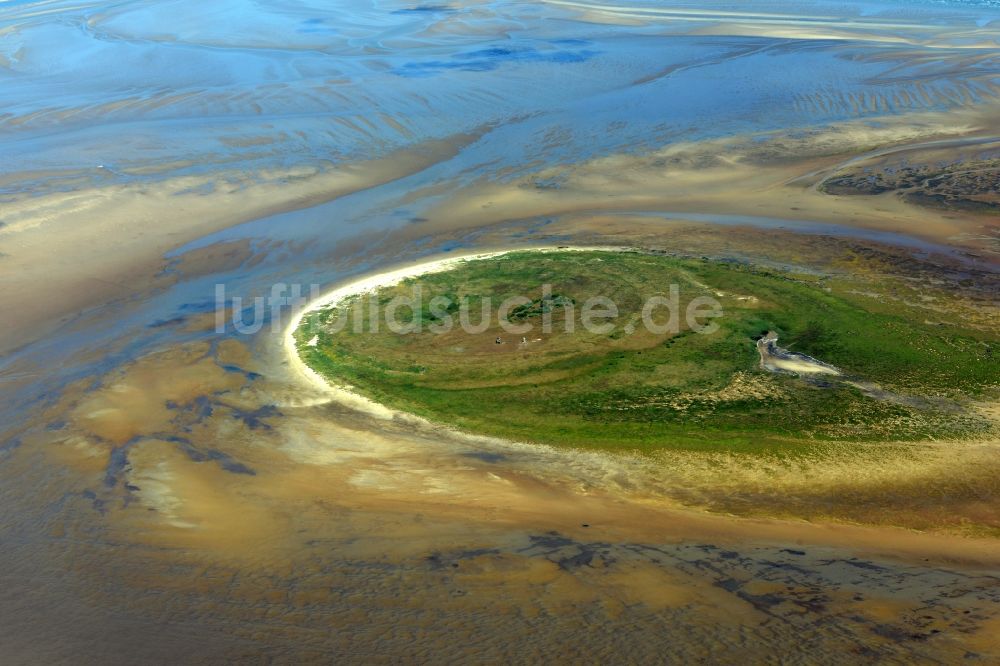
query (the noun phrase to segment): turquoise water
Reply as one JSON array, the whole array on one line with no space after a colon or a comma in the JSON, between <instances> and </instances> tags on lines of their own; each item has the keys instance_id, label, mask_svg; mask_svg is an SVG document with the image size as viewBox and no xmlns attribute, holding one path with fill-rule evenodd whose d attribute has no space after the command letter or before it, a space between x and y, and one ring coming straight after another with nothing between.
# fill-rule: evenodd
<instances>
[{"instance_id":1,"label":"turquoise water","mask_svg":"<svg viewBox=\"0 0 1000 666\"><path fill-rule=\"evenodd\" d=\"M480 135L456 154L409 176L311 208L264 217L175 248L172 256L222 240L245 239L294 247L297 251L176 289L135 316L137 321L171 320L192 303L204 303L217 279L247 291L272 281L332 282L343 276L323 259L362 232L388 235L426 217L441 198L441 188L510 180L572 162L710 137L814 127L841 120L876 121L915 111L971 108L1000 95L1000 23L983 22L990 9L956 4L884 2L624 3L605 5L567 0L446 5L358 0L345 2L138 0L112 3L63 1L0 3L0 185L0 199L83 189L117 183L149 183L184 176L190 190L210 196L217 188L342 166L466 131ZM164 334L158 329L135 336L134 343ZM109 319L108 336L125 330ZM707 221L726 222L706 211Z\"/></svg>"},{"instance_id":2,"label":"turquoise water","mask_svg":"<svg viewBox=\"0 0 1000 666\"><path fill-rule=\"evenodd\" d=\"M574 488L643 487L627 475L592 474L541 451L518 450L515 462L463 444L458 459L436 434L399 458L380 452L406 425L370 425L335 407L302 405L273 328L247 339L247 365L220 352L227 336L212 329L219 285L247 302L281 284L329 286L366 272L433 254L510 244L579 242L579 237L560 236L557 211L489 229L472 208L465 229L445 233L425 225L437 205L464 187L517 179L541 189L560 185L535 176L549 167L694 140L779 130L794 138L810 128L844 120L874 123L913 112L986 108L1000 93L1000 2L853 2L849 0L714 2L466 2L384 0L7 0L0 11L0 279L31 269L31 298L42 305L64 288L73 300L41 319L46 329L0 357L0 566L8 584L0 604L0 663L198 663L224 651L214 636L252 635L265 660L296 661L294 651L348 635L356 658L369 648L386 659L385 637L365 632L413 625L419 632L394 635L407 646L441 636L443 662L468 641L517 645L520 637L464 589L443 587L440 570L390 569L383 556L353 555L355 542L396 538L378 516L349 521L321 501L289 504L279 522L313 511L343 534L330 543L301 528L303 565L265 560L239 560L262 591L315 589L346 594L283 617L285 605L245 598L238 578L181 558L185 545L149 548L142 526L157 524L126 475L131 446L154 437L221 474L259 469L299 447L387 456L379 468L425 473L496 464L539 490L566 476ZM962 633L995 616L983 582L929 565L922 570L859 563L848 550L839 569L828 550L761 553L757 569L727 545L709 560L686 551L662 565L710 572L711 589L742 593L734 577L771 577L803 591L802 602L733 634L733 655L800 649L835 659L870 642L901 660L941 661L912 624L860 623L853 603L840 612L818 598L850 600L840 581L855 581L859 596L887 589L933 613L960 618ZM397 179L310 207L300 201L282 202L290 211L264 216L268 201L255 201L257 219L218 231L218 219L187 235L173 229L192 197L177 197L177 213L157 185L180 177L186 190L203 196L261 181L279 184L465 132L479 137ZM638 624L632 607L611 622L589 601L523 616L529 640L572 645L588 659L653 661L703 650L720 633L711 596L689 606L697 622ZM959 252L898 233L766 216L752 208L739 215L718 215L708 205L699 214L601 209L600 216L643 217L665 229L690 222L757 228L762 235L783 230L901 246L914 256ZM118 447L80 425L104 411L145 414L163 404L172 420ZM101 204L69 219L112 223L85 230L83 247L47 243L68 227L47 195L61 192L92 196ZM242 389L222 392L207 380L187 407L166 387L204 360L213 371L247 379ZM483 544L463 515L452 530L429 537L423 567L461 546L474 554ZM19 233L10 201L38 194L37 225ZM119 371L155 352L150 378L123 385ZM89 399L135 390L143 399L101 411ZM127 271L112 261L148 244L156 258ZM77 470L71 449L84 444L106 456ZM549 534L531 554L555 567ZM745 617L747 600L774 597L756 593L734 599L733 617ZM118 183L138 219L116 214ZM420 615L411 600L434 610L439 601L452 615ZM630 544L610 552L627 560L638 551ZM289 641L264 646L276 626ZM350 441L324 433L343 422ZM187 584L222 580L187 596ZM589 651L593 645L625 648L622 653ZM340 493L354 510L354 487ZM646 568L669 552L657 548ZM8 306L6 323L23 314ZM407 521L400 543L415 534Z\"/></svg>"},{"instance_id":3,"label":"turquoise water","mask_svg":"<svg viewBox=\"0 0 1000 666\"><path fill-rule=\"evenodd\" d=\"M985 3L882 2L618 3L589 16L584 11L600 3L551 2L436 5L416 2L216 2L135 0L130 2L21 2L0 4L0 150L6 158L0 165L0 192L43 192L105 183L301 167L319 168L377 156L430 139L488 126L495 130L474 160L493 163L495 173L513 174L526 168L692 139L976 104L997 97L1000 63L967 43L972 38L994 44L1000 29ZM734 18L718 12L739 12L752 34L706 34ZM933 62L921 56L933 44Z\"/></svg>"}]
</instances>

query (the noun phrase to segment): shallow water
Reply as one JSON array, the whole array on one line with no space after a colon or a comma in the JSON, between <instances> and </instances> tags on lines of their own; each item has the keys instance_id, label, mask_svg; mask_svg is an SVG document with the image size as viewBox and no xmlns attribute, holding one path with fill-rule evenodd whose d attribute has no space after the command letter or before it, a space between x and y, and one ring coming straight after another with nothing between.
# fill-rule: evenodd
<instances>
[{"instance_id":1,"label":"shallow water","mask_svg":"<svg viewBox=\"0 0 1000 666\"><path fill-rule=\"evenodd\" d=\"M163 232L143 271L93 269L69 278L88 307L59 309L42 335L8 344L0 365L0 565L6 585L0 604L0 661L209 661L227 657L322 660L332 652L358 659L512 658L765 659L776 649L803 661L836 663L847 650L861 659L950 659L970 653L990 658L1000 605L995 567L985 546L920 541L896 532L883 549L883 533L745 525L675 511L677 498L699 507L709 502L697 464L665 473L648 461L485 441L401 420L376 421L298 383L281 352L280 335L291 309L280 308L255 337L215 331L217 284L231 297L266 295L274 283L331 285L387 266L460 250L566 243L631 242L624 228L641 218L660 226L636 232L635 241L695 253L738 254L725 239L773 262L797 262L791 230L896 246L976 271L990 263L942 234L799 217L689 205L682 211L654 204L577 201L579 191L612 199L623 176L638 171L628 159L662 147L738 137L743 147L811 137L819 126L859 120L877 131L912 113L989 111L1000 93L1000 10L994 2L616 3L555 1L538 3L177 2L5 2L0 9L0 273L12 285L26 265L43 266L28 300L57 301L84 247L29 253L28 234L65 234L64 220L101 229L95 253L111 260ZM788 501L812 507L847 495L875 525L899 499L892 484L917 481L942 496L953 490L933 474L968 480L990 475L991 448L957 461L940 452L891 468L874 459L861 479L847 477L834 460L816 477L795 480L778 468L753 468L724 488L734 506L766 495L768 483L788 483ZM266 186L276 195L340 169L349 177L348 195L296 195L273 208L256 204L241 224L210 224L170 236L171 223L231 207ZM361 163L377 158L416 164L384 178L362 173ZM575 205L519 204L517 197L564 193ZM108 204L76 216L77 195ZM697 176L727 154L695 158ZM611 158L599 182L585 169ZM995 517L989 498L969 515Z\"/></svg>"},{"instance_id":2,"label":"shallow water","mask_svg":"<svg viewBox=\"0 0 1000 666\"><path fill-rule=\"evenodd\" d=\"M475 164L490 164L492 172L513 174L539 162L558 162L677 140L819 124L830 120L969 105L997 97L998 62L964 43L972 39L996 46L1000 25L987 7L972 9L962 4L771 3L736 12L706 4L638 3L587 13L599 3L475 3L438 6L406 3L212 2L9 2L0 7L0 79L4 103L0 126L7 192L138 181L224 170L326 166L490 124L494 131L450 167L476 178ZM701 34L740 21L753 26L758 35ZM914 44L934 45L931 61ZM624 16L637 25L606 25Z\"/></svg>"}]
</instances>

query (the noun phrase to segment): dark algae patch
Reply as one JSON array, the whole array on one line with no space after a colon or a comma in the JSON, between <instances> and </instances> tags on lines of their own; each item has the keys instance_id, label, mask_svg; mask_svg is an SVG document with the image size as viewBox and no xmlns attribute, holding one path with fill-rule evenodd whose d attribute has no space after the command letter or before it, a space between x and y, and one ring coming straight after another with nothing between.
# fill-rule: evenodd
<instances>
[{"instance_id":1,"label":"dark algae patch","mask_svg":"<svg viewBox=\"0 0 1000 666\"><path fill-rule=\"evenodd\" d=\"M996 327L967 325L960 318L928 320L928 310L882 295L896 286L766 269L743 263L615 251L523 252L466 261L446 272L424 275L307 315L295 335L302 360L334 383L346 384L378 402L471 432L562 446L651 450L665 448L751 452L794 452L817 442L917 441L995 436L995 425L974 405L995 398L1000 372ZM769 372L761 368L756 341L769 333L777 334L784 347L836 367L840 376ZM653 297L669 299L672 288L677 292L678 327L668 332L650 330L642 321L643 306ZM371 302L384 308L396 296L412 296L419 287L420 307L396 307L394 321L421 330L404 334L371 325ZM722 308L713 333L701 332L685 318L687 307L697 298L714 299ZM598 295L617 305L618 316L599 319L600 331L580 325L583 305ZM500 327L498 305L514 296L524 298L506 310L506 323L531 329L513 334ZM478 332L470 333L458 324L462 305ZM666 324L669 309L653 309L654 323Z\"/></svg>"}]
</instances>

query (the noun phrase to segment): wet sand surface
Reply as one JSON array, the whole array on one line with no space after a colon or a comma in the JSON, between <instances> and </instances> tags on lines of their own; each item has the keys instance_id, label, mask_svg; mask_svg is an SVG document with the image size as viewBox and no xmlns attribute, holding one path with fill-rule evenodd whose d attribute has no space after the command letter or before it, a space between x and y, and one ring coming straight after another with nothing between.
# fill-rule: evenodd
<instances>
[{"instance_id":1,"label":"wet sand surface","mask_svg":"<svg viewBox=\"0 0 1000 666\"><path fill-rule=\"evenodd\" d=\"M929 289L961 283L966 295L945 313L977 326L997 326L998 218L980 210L940 210L889 191L863 196L822 191L830 176L920 153L927 162L972 158L996 141L999 14L987 5L847 5L774 3L766 13L719 6L467 3L447 7L262 5L24 3L0 8L0 143L9 158L0 169L0 351L0 662L90 663L272 661L596 660L831 663L854 661L995 663L1000 657L1000 459L997 442L932 442L865 451L829 449L795 463L751 463L725 456L656 458L560 450L474 438L397 415L371 413L301 380L281 344L292 309L278 309L255 335L216 331L216 284L240 297L266 296L274 283L332 286L389 268L449 254L562 244L634 246L820 271L903 277Z\"/></svg>"}]
</instances>

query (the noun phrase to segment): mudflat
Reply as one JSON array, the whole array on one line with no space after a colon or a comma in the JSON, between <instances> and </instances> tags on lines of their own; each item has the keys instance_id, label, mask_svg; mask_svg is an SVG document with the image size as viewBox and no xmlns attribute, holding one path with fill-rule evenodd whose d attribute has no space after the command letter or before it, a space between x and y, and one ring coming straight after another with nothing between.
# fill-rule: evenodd
<instances>
[{"instance_id":1,"label":"mudflat","mask_svg":"<svg viewBox=\"0 0 1000 666\"><path fill-rule=\"evenodd\" d=\"M991 3L777 2L756 6L567 2L428 5L180 3L7 3L0 11L0 146L0 472L0 662L13 663L436 661L595 661L996 662L1000 613L996 334L1000 226L996 214L999 15ZM289 294L394 294L405 277L439 295L527 297L508 311L512 325L565 314L591 296L622 297L620 318L609 332L542 336L487 327L480 336L325 336L328 314ZM669 282L683 285L679 305L707 296L722 305L719 336L624 331L645 296L670 296Z\"/></svg>"}]
</instances>

